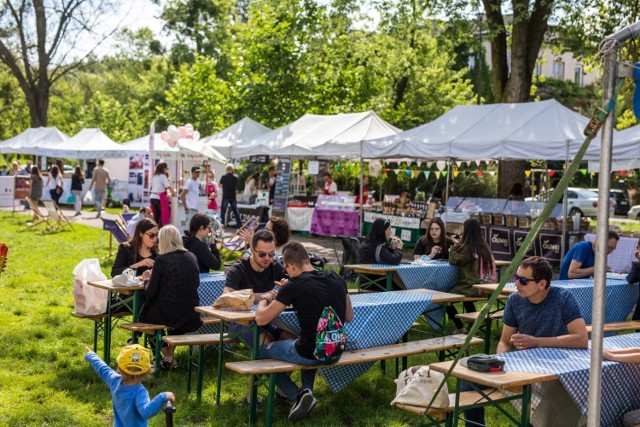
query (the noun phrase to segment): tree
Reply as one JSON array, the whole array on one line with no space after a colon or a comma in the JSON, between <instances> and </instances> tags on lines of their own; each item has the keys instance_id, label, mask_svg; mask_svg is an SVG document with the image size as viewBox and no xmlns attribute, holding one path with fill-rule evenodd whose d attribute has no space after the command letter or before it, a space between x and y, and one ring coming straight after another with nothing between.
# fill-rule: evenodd
<instances>
[{"instance_id":1,"label":"tree","mask_svg":"<svg viewBox=\"0 0 640 427\"><path fill-rule=\"evenodd\" d=\"M112 0L68 0L62 1L30 0L4 0L0 12L0 61L6 65L18 83L30 112L31 126L47 126L51 86L60 78L78 67L86 56L92 53L116 28L105 34L98 34L93 29L101 27L103 16L112 6ZM77 57L83 47L90 43L95 37L98 41L92 44L84 55Z\"/></svg>"}]
</instances>

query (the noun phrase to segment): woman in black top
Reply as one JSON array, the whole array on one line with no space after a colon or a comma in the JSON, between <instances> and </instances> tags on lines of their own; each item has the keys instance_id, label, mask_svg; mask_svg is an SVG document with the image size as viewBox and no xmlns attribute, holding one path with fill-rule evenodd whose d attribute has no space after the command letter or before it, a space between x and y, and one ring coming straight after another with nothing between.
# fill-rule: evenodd
<instances>
[{"instance_id":1,"label":"woman in black top","mask_svg":"<svg viewBox=\"0 0 640 427\"><path fill-rule=\"evenodd\" d=\"M374 221L370 232L367 236L362 246L361 255L361 262L367 264L378 263L396 265L400 264L402 257L402 252L403 244L401 240L396 238L391 239L391 230L389 220L379 218Z\"/></svg>"},{"instance_id":2,"label":"woman in black top","mask_svg":"<svg viewBox=\"0 0 640 427\"><path fill-rule=\"evenodd\" d=\"M219 270L221 266L221 257L214 237L209 246L204 240L209 236L213 236L210 228L211 224L210 218L205 215L197 212L190 221L189 229L182 238L184 246L187 250L195 255L198 263L200 273L207 273L211 270Z\"/></svg>"},{"instance_id":3,"label":"woman in black top","mask_svg":"<svg viewBox=\"0 0 640 427\"><path fill-rule=\"evenodd\" d=\"M158 227L155 221L151 219L145 218L137 223L135 230L134 237L128 242L120 244L118 251L111 270L111 276L113 277L122 273L125 269L130 268L136 270L136 275L139 276L146 271L152 269L157 255L156 245L158 233Z\"/></svg>"},{"instance_id":4,"label":"woman in black top","mask_svg":"<svg viewBox=\"0 0 640 427\"><path fill-rule=\"evenodd\" d=\"M425 235L417 242L413 252L414 256L414 259L419 259L423 254L434 260L443 259L445 260L449 258L449 248L454 244L446 235L444 222L439 218L433 218L428 224L427 231Z\"/></svg>"},{"instance_id":5,"label":"woman in black top","mask_svg":"<svg viewBox=\"0 0 640 427\"><path fill-rule=\"evenodd\" d=\"M84 177L81 168L78 166L76 166L74 174L72 175L71 186L71 191L74 196L75 217L81 215L82 203L82 193L84 181Z\"/></svg>"},{"instance_id":6,"label":"woman in black top","mask_svg":"<svg viewBox=\"0 0 640 427\"><path fill-rule=\"evenodd\" d=\"M202 324L199 314L193 310L199 303L198 288L200 283L198 264L195 256L183 247L180 233L177 228L171 225L165 225L159 232L158 256L151 274L150 280L145 290L145 301L140 314L140 322L166 325L172 328L169 332L170 335L180 335L197 330ZM170 345L161 349L164 356L163 366L169 370L177 366L173 358L175 346Z\"/></svg>"}]
</instances>

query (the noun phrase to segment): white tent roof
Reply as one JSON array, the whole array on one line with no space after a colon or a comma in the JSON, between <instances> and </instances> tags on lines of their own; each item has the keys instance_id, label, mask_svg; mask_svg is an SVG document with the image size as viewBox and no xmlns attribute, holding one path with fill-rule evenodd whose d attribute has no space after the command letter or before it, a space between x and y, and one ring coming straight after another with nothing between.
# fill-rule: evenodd
<instances>
[{"instance_id":1,"label":"white tent roof","mask_svg":"<svg viewBox=\"0 0 640 427\"><path fill-rule=\"evenodd\" d=\"M216 150L202 143L202 141L195 141L188 139L179 139L177 145L173 148L160 138L160 133L156 133L154 137L154 156L169 160L199 159L204 157L213 159L222 163L226 163L226 158ZM123 143L121 147L129 153L138 152L149 152L149 134L139 138Z\"/></svg>"},{"instance_id":2,"label":"white tent roof","mask_svg":"<svg viewBox=\"0 0 640 427\"><path fill-rule=\"evenodd\" d=\"M95 128L86 128L66 141L51 146L38 148L36 154L51 157L82 159L113 158L122 158L128 156L128 152L121 148L123 147L112 140L99 129Z\"/></svg>"},{"instance_id":3,"label":"white tent roof","mask_svg":"<svg viewBox=\"0 0 640 427\"><path fill-rule=\"evenodd\" d=\"M0 143L0 153L11 153L36 155L38 147L44 147L60 143L69 139L69 136L59 130L55 127L40 127L36 128L30 128L15 136Z\"/></svg>"},{"instance_id":4,"label":"white tent roof","mask_svg":"<svg viewBox=\"0 0 640 427\"><path fill-rule=\"evenodd\" d=\"M637 125L614 133L612 145L612 163L611 170L614 171L635 169L640 167L640 125ZM599 172L599 160L589 161L589 172Z\"/></svg>"},{"instance_id":5,"label":"white tent roof","mask_svg":"<svg viewBox=\"0 0 640 427\"><path fill-rule=\"evenodd\" d=\"M318 115L306 114L294 122L265 134L248 143L240 144L234 147L233 156L237 158L263 154L278 156L309 157L342 158L359 158L361 154L361 145L363 140L391 136L401 131L383 120L372 111L367 112L331 115Z\"/></svg>"},{"instance_id":6,"label":"white tent roof","mask_svg":"<svg viewBox=\"0 0 640 427\"><path fill-rule=\"evenodd\" d=\"M266 133L271 131L271 129L247 117L211 136L201 139L203 143L215 149L227 158L232 158L232 151L234 146L248 142Z\"/></svg>"},{"instance_id":7,"label":"white tent roof","mask_svg":"<svg viewBox=\"0 0 640 427\"><path fill-rule=\"evenodd\" d=\"M467 160L490 159L530 159L563 160L573 157L585 139L583 132L589 119L565 107L553 99L539 102L528 103L457 106L434 121L391 137L368 141L363 146L363 158L393 158L406 157L415 158L446 159L453 158ZM585 160L599 157L600 137L598 136L590 145Z\"/></svg>"}]
</instances>

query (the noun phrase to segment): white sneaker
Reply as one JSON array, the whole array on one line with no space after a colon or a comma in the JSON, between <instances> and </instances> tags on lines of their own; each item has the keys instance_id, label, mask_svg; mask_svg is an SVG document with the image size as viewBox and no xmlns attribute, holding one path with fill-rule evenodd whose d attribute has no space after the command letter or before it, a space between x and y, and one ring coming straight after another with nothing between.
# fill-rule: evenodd
<instances>
[{"instance_id":1,"label":"white sneaker","mask_svg":"<svg viewBox=\"0 0 640 427\"><path fill-rule=\"evenodd\" d=\"M298 392L297 400L291 409L288 417L289 421L299 421L305 419L309 414L313 408L318 402L313 395L310 389L303 389Z\"/></svg>"}]
</instances>

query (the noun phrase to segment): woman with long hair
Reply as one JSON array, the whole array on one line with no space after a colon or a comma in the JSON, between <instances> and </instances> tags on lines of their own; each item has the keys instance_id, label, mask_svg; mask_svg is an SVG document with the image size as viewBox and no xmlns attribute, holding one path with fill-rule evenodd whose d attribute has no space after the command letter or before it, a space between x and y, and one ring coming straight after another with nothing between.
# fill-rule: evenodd
<instances>
[{"instance_id":1,"label":"woman with long hair","mask_svg":"<svg viewBox=\"0 0 640 427\"><path fill-rule=\"evenodd\" d=\"M495 263L491 249L484 239L479 222L474 219L467 219L463 226L463 232L460 238L452 237L454 244L449 253L449 263L459 268L459 275L457 283L450 292L467 296L473 296L478 294L473 285L477 284L494 282L496 278L496 272ZM466 333L461 320L455 317L458 312L454 306L450 304L447 308L447 314L457 327L454 333ZM476 312L474 302L464 302L464 308L466 312Z\"/></svg>"},{"instance_id":2,"label":"woman with long hair","mask_svg":"<svg viewBox=\"0 0 640 427\"><path fill-rule=\"evenodd\" d=\"M169 335L180 335L195 331L202 325L199 314L193 310L199 303L198 288L200 283L198 263L195 255L185 249L178 229L171 225L167 225L159 231L158 255L153 268L149 282L145 289L145 301L140 314L140 322L166 325L170 327ZM178 366L173 357L175 347L170 345L161 349L164 356L163 365L164 369L174 369Z\"/></svg>"},{"instance_id":3,"label":"woman with long hair","mask_svg":"<svg viewBox=\"0 0 640 427\"><path fill-rule=\"evenodd\" d=\"M84 176L80 167L76 165L74 173L72 176L71 187L71 191L74 197L75 216L81 215L82 205L82 193L84 181Z\"/></svg>"},{"instance_id":4,"label":"woman with long hair","mask_svg":"<svg viewBox=\"0 0 640 427\"><path fill-rule=\"evenodd\" d=\"M361 255L361 262L367 264L378 263L396 265L401 264L402 256L403 241L397 238L391 238L390 220L379 218L374 221L371 229L362 246Z\"/></svg>"},{"instance_id":5,"label":"woman with long hair","mask_svg":"<svg viewBox=\"0 0 640 427\"><path fill-rule=\"evenodd\" d=\"M167 193L167 190L172 197L175 193L175 192L169 181L169 169L166 162L159 162L156 166L153 177L152 176L150 201L153 212L154 218L160 228L165 224L170 223L170 211Z\"/></svg>"},{"instance_id":6,"label":"woman with long hair","mask_svg":"<svg viewBox=\"0 0 640 427\"><path fill-rule=\"evenodd\" d=\"M446 236L445 226L443 221L439 218L434 218L429 221L426 233L416 244L413 253L414 259L418 259L424 255L428 256L431 260L436 260L441 259L445 260L449 258L449 249L453 244L452 240Z\"/></svg>"},{"instance_id":7,"label":"woman with long hair","mask_svg":"<svg viewBox=\"0 0 640 427\"><path fill-rule=\"evenodd\" d=\"M111 270L111 276L113 277L122 273L125 269L130 268L136 270L136 276L140 276L144 272L153 268L155 260L157 256L157 250L156 246L158 233L158 227L155 221L148 218L144 218L137 223L133 237L129 241L119 245L118 251Z\"/></svg>"},{"instance_id":8,"label":"woman with long hair","mask_svg":"<svg viewBox=\"0 0 640 427\"><path fill-rule=\"evenodd\" d=\"M42 197L43 185L43 179L38 167L34 165L31 169L31 184L30 193L29 197L36 206Z\"/></svg>"},{"instance_id":9,"label":"woman with long hair","mask_svg":"<svg viewBox=\"0 0 640 427\"><path fill-rule=\"evenodd\" d=\"M62 194L63 182L62 175L57 165L53 165L49 173L46 184L46 187L50 194L51 198L57 205Z\"/></svg>"},{"instance_id":10,"label":"woman with long hair","mask_svg":"<svg viewBox=\"0 0 640 427\"><path fill-rule=\"evenodd\" d=\"M196 212L190 220L189 229L182 238L184 246L187 250L195 255L198 263L200 273L207 273L211 270L219 270L221 266L221 259L219 251L217 247L215 238L210 227L211 225L211 220L208 216ZM209 235L212 239L209 245L205 241Z\"/></svg>"},{"instance_id":11,"label":"woman with long hair","mask_svg":"<svg viewBox=\"0 0 640 427\"><path fill-rule=\"evenodd\" d=\"M206 191L208 202L208 206L207 204L208 209L212 210L217 212L218 210L217 198L218 194L218 190L217 185L215 181L215 174L213 170L209 169L206 173L207 184L206 185Z\"/></svg>"},{"instance_id":12,"label":"woman with long hair","mask_svg":"<svg viewBox=\"0 0 640 427\"><path fill-rule=\"evenodd\" d=\"M260 176L260 172L256 172L249 177L245 182L245 185L243 195L246 196L252 196L256 195L259 187Z\"/></svg>"}]
</instances>

